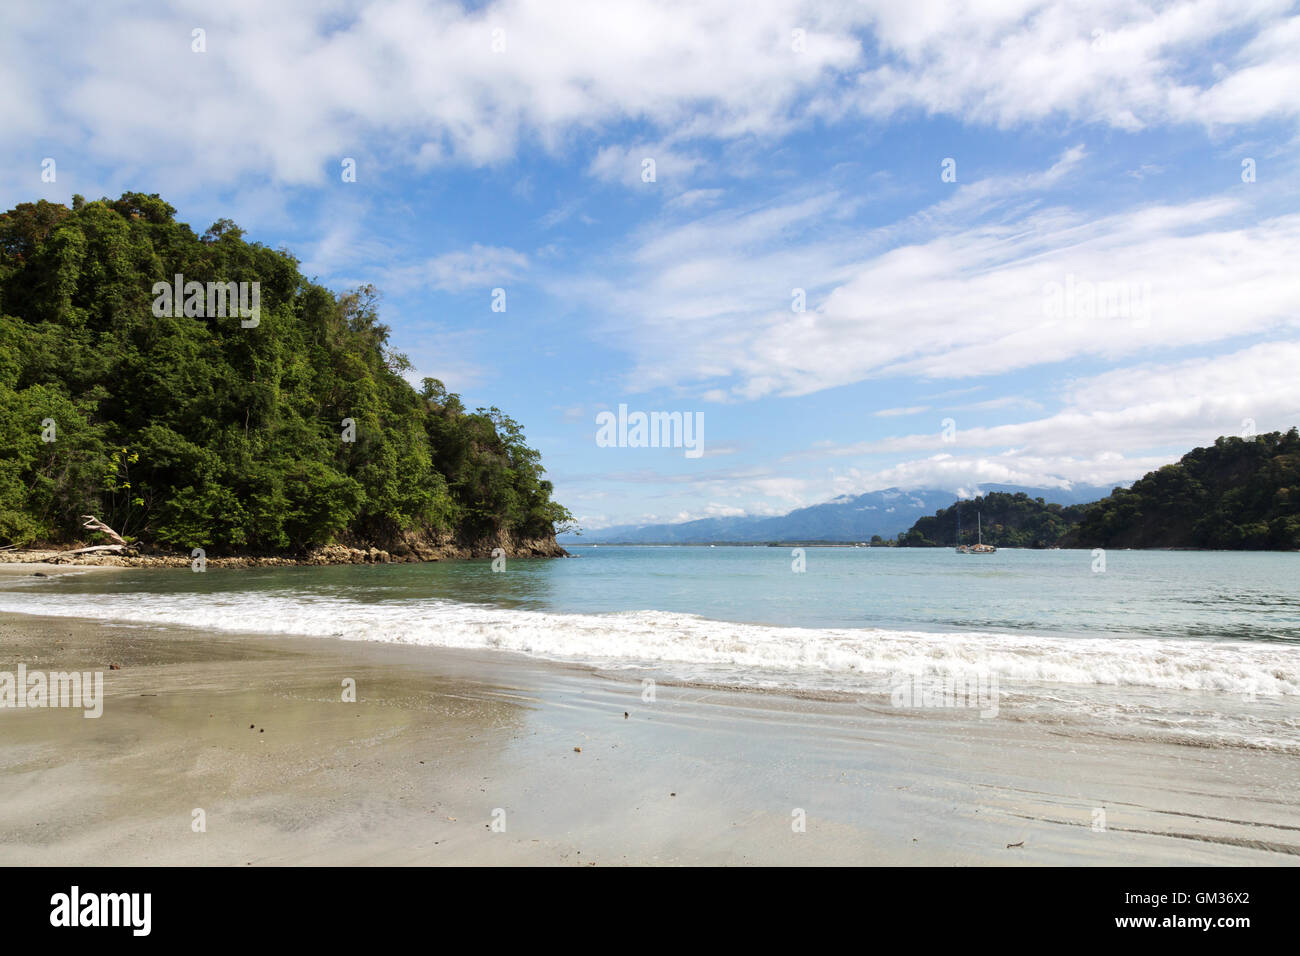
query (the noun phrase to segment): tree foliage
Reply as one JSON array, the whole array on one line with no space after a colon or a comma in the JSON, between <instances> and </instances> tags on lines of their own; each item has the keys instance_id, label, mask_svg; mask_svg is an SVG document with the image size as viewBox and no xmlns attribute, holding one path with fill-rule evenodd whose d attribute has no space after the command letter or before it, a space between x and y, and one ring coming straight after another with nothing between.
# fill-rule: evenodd
<instances>
[{"instance_id":1,"label":"tree foliage","mask_svg":"<svg viewBox=\"0 0 1300 956\"><path fill-rule=\"evenodd\" d=\"M1003 547L1028 547L1193 548L1239 550L1300 550L1300 435L1294 427L1286 432L1273 432L1248 438L1219 437L1212 446L1194 449L1175 462L1147 474L1128 489L1116 488L1108 497L1092 503L1063 507L1019 494L995 493L950 507L918 521L898 539L901 546L953 546L956 540L956 508L961 507L963 544L974 543L976 512L982 512L984 542Z\"/></svg>"},{"instance_id":2,"label":"tree foliage","mask_svg":"<svg viewBox=\"0 0 1300 956\"><path fill-rule=\"evenodd\" d=\"M117 200L24 203L0 216L0 539L16 543L74 540L82 535L77 515L94 512L125 536L162 545L271 552L297 550L334 540L385 545L400 539L447 536L466 543L506 533L522 538L549 537L556 522L571 522L518 424L495 408L470 411L438 381L427 378L418 392L402 377L411 363L389 347L389 328L379 321L376 291L369 286L340 296L304 278L291 254L246 241L234 223L222 219L198 237L159 196L127 193ZM256 327L241 327L240 318L155 317L153 286L180 273L188 282L260 282L260 316ZM355 441L343 441L344 418L355 422Z\"/></svg>"},{"instance_id":3,"label":"tree foliage","mask_svg":"<svg viewBox=\"0 0 1300 956\"><path fill-rule=\"evenodd\" d=\"M1043 548L1053 546L1082 516L1088 505L1063 506L1020 493L995 492L956 504L919 520L898 538L899 546L942 547L957 545L958 509L961 517L961 544L975 544L979 535L977 523L982 522L982 541L998 547Z\"/></svg>"},{"instance_id":4,"label":"tree foliage","mask_svg":"<svg viewBox=\"0 0 1300 956\"><path fill-rule=\"evenodd\" d=\"M1273 432L1248 438L1219 437L1212 446L1194 449L1177 462L1151 472L1128 489L1117 489L1093 506L1065 543L1079 547L1151 547L1290 550L1300 548L1300 435L1294 427L1285 433Z\"/></svg>"}]
</instances>

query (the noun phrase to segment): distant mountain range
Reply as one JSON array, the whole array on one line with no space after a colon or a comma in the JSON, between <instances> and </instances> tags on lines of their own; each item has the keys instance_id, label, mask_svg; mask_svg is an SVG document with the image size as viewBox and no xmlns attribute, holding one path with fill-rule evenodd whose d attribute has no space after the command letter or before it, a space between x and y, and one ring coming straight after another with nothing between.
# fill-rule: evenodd
<instances>
[{"instance_id":1,"label":"distant mountain range","mask_svg":"<svg viewBox=\"0 0 1300 956\"><path fill-rule=\"evenodd\" d=\"M958 499L953 492L930 489L906 491L894 487L853 496L844 495L818 505L797 509L785 515L764 517L744 516L708 518L674 524L624 525L584 532L581 536L563 535L559 539L562 544L614 543L637 544L698 544L724 542L752 543L798 541L868 542L874 534L888 539L908 530L918 520L950 506ZM1076 485L1068 489L1038 488L1010 485L980 485L982 493L1000 492L1028 494L1062 506L1094 501L1108 495L1114 486Z\"/></svg>"}]
</instances>

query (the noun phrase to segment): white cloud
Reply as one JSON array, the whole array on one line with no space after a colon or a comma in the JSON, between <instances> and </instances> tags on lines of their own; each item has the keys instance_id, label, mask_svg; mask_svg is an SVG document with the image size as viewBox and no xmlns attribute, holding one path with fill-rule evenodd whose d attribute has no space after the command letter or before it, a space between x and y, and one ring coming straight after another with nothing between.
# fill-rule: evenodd
<instances>
[{"instance_id":1,"label":"white cloud","mask_svg":"<svg viewBox=\"0 0 1300 956\"><path fill-rule=\"evenodd\" d=\"M558 153L569 149L567 134L633 119L667 131L725 139L786 129L794 120L794 105L813 91L829 71L849 68L859 59L860 45L843 18L822 30L822 17L807 0L776 0L744 9L721 1L668 4L642 0L570 0L563 7L509 0L467 10L457 3L380 0L355 5L309 0L229 0L218 7L181 4L169 11L144 4L119 8L84 2L76 13L38 3L7 4L0 13L0 63L26 81L4 84L27 95L0 99L0 128L80 138L102 162L136 164L144 157L194 184L228 183L249 173L295 184L336 181L342 156L358 157L358 178L373 174L384 155L425 168L452 160L481 166L511 158L525 141ZM792 53L788 37L795 22L810 30L807 53ZM206 53L191 50L191 29L206 29Z\"/></svg>"},{"instance_id":2,"label":"white cloud","mask_svg":"<svg viewBox=\"0 0 1300 956\"><path fill-rule=\"evenodd\" d=\"M673 198L666 204L666 208L675 212L691 210L700 207L707 207L716 205L723 195L723 190L715 188L703 188L689 190Z\"/></svg>"},{"instance_id":3,"label":"white cloud","mask_svg":"<svg viewBox=\"0 0 1300 956\"><path fill-rule=\"evenodd\" d=\"M1113 0L1081 4L1048 0L1007 0L995 3L923 2L883 4L874 10L872 29L878 60L858 76L855 109L882 120L905 111L945 114L1004 128L1054 118L1109 125L1126 131L1167 123L1230 124L1251 122L1266 117L1295 117L1300 111L1300 101L1284 92L1300 84L1291 4L1282 0L1200 0L1160 4ZM1244 33L1248 41L1217 50L1227 76L1199 76L1184 66L1204 47Z\"/></svg>"},{"instance_id":4,"label":"white cloud","mask_svg":"<svg viewBox=\"0 0 1300 956\"><path fill-rule=\"evenodd\" d=\"M677 192L685 189L695 171L705 164L704 158L660 143L628 146L607 146L600 149L588 167L589 174L603 181L617 183L644 190L660 189Z\"/></svg>"},{"instance_id":5,"label":"white cloud","mask_svg":"<svg viewBox=\"0 0 1300 956\"><path fill-rule=\"evenodd\" d=\"M952 441L946 441L940 430L842 446L823 446L805 453L805 457L855 457L935 451L946 459L959 449L995 450L1017 464L1032 460L1065 476L1078 472L1079 462L1108 462L1117 468L1126 463L1122 456L1162 446L1186 450L1209 443L1223 434L1240 434L1248 418L1257 432L1282 431L1300 423L1300 342L1266 342L1217 358L1188 359L1183 362L1120 368L1062 386L1066 407L1046 418L981 428L963 428L960 420Z\"/></svg>"},{"instance_id":6,"label":"white cloud","mask_svg":"<svg viewBox=\"0 0 1300 956\"><path fill-rule=\"evenodd\" d=\"M802 193L755 208L727 211L651 230L619 260L601 265L618 283L595 276L569 285L620 318L608 335L640 361L629 378L640 387L689 387L711 400L791 396L882 377L971 378L1084 358L1117 360L1173 348L1204 346L1243 336L1283 333L1300 325L1300 285L1294 274L1300 256L1300 214L1259 215L1271 202L1265 192L1137 207L1099 216L1062 208L1014 210L987 223L987 211L1010 196L1022 198L1026 183L1056 181L1054 175L998 178L994 187L973 186L980 212L964 216L923 214L867 233L836 222L853 204L836 192ZM1110 314L1087 314L1087 291L1109 295ZM808 311L792 312L792 289L806 291ZM1072 149L1052 169L1070 168L1081 155ZM664 343L672 343L674 362L662 361Z\"/></svg>"},{"instance_id":7,"label":"white cloud","mask_svg":"<svg viewBox=\"0 0 1300 956\"><path fill-rule=\"evenodd\" d=\"M1023 455L989 456L941 454L904 462L879 470L851 469L838 477L838 485L848 493L892 487L907 489L937 489L972 495L975 489L992 484L1010 484L1038 488L1067 488L1077 485L1112 486L1130 481L1169 462L1169 456L1144 456L1126 457L1106 453L1089 457L1043 457Z\"/></svg>"},{"instance_id":8,"label":"white cloud","mask_svg":"<svg viewBox=\"0 0 1300 956\"><path fill-rule=\"evenodd\" d=\"M391 162L428 169L443 163L493 164L514 157L524 145L559 153L574 150L574 137L639 122L657 131L668 156L691 156L686 142L780 135L813 122L915 112L1007 127L1056 117L1129 129L1170 122L1221 126L1297 116L1300 61L1295 57L1300 20L1283 0L1193 0L1155 5L1116 0L1084 5L1058 0L1010 0L998 3L824 3L802 0L656 2L652 0L568 0L563 7L507 0L466 9L457 3L377 0L354 5L310 0L228 0L219 6L179 2L171 11L148 5L8 3L0 13L0 125L12 138L36 135L128 175L145 163L169 193L254 178L292 184L336 183L341 157L357 157L359 177L375 175ZM620 170L618 147L597 143L595 172ZM11 145L0 158L26 177L31 160ZM1213 47L1217 71L1184 66ZM206 29L206 53L191 50L191 29ZM792 49L792 30L806 30L803 53ZM494 30L501 30L504 52L493 52Z\"/></svg>"},{"instance_id":9,"label":"white cloud","mask_svg":"<svg viewBox=\"0 0 1300 956\"><path fill-rule=\"evenodd\" d=\"M384 287L399 291L425 287L450 292L461 292L472 289L482 289L485 297L490 289L518 277L527 270L529 263L527 256L510 248L486 246L475 243L468 249L449 252L420 262L397 265L384 270L381 280Z\"/></svg>"},{"instance_id":10,"label":"white cloud","mask_svg":"<svg viewBox=\"0 0 1300 956\"><path fill-rule=\"evenodd\" d=\"M915 406L888 408L876 411L871 414L877 417L898 417L915 415L929 410L930 406Z\"/></svg>"},{"instance_id":11,"label":"white cloud","mask_svg":"<svg viewBox=\"0 0 1300 956\"><path fill-rule=\"evenodd\" d=\"M951 410L974 411L985 411L1012 408L1025 408L1038 411L1044 407L1040 402L1023 396L1012 395L976 402L959 405L950 406Z\"/></svg>"}]
</instances>

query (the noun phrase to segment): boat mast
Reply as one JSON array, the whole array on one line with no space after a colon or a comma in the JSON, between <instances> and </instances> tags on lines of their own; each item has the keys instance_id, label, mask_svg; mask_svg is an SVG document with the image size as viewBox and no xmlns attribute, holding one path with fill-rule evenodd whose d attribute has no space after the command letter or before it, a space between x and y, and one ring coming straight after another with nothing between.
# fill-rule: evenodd
<instances>
[{"instance_id":1,"label":"boat mast","mask_svg":"<svg viewBox=\"0 0 1300 956\"><path fill-rule=\"evenodd\" d=\"M977 512L977 524L978 544L982 545L982 512Z\"/></svg>"}]
</instances>

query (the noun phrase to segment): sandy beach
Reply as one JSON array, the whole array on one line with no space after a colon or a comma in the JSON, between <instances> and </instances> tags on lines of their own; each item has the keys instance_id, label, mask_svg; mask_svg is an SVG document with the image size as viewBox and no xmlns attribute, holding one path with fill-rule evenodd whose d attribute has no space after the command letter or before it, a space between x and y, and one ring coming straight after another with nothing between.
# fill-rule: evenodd
<instances>
[{"instance_id":1,"label":"sandy beach","mask_svg":"<svg viewBox=\"0 0 1300 956\"><path fill-rule=\"evenodd\" d=\"M103 670L105 704L98 720L71 709L0 709L0 865L554 864L559 865L804 864L1079 865L1293 864L1300 861L1300 797L1294 789L1296 758L1275 752L1129 740L1036 722L980 718L969 712L892 710L887 700L835 699L660 683L647 703L639 672L602 672L509 654L315 638L220 633L8 614L0 618L0 669ZM346 680L355 681L357 702L343 701ZM206 832L195 832L195 809L203 811Z\"/></svg>"}]
</instances>

